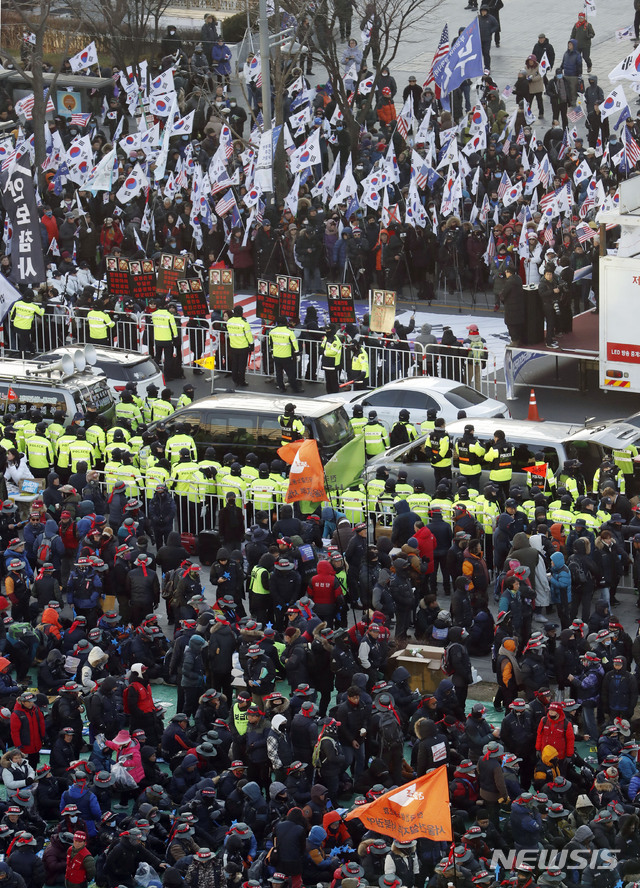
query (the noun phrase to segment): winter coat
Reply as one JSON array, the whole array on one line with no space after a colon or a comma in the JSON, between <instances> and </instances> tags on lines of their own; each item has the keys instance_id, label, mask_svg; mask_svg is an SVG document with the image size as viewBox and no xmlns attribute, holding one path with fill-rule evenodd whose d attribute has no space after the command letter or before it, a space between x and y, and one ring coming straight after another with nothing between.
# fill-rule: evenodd
<instances>
[{"instance_id":1,"label":"winter coat","mask_svg":"<svg viewBox=\"0 0 640 888\"><path fill-rule=\"evenodd\" d=\"M85 821L87 828L87 832L90 837L96 835L97 831L97 825L100 821L101 815L101 810L96 795L90 790L79 784L72 784L70 788L63 793L60 802L60 812L68 804L73 804L77 805L79 812L79 816Z\"/></svg>"},{"instance_id":2,"label":"winter coat","mask_svg":"<svg viewBox=\"0 0 640 888\"><path fill-rule=\"evenodd\" d=\"M614 668L606 673L602 681L601 698L603 711L613 717L618 715L625 718L630 718L635 708L638 698L638 679L627 670L626 665L620 670Z\"/></svg>"},{"instance_id":3,"label":"winter coat","mask_svg":"<svg viewBox=\"0 0 640 888\"><path fill-rule=\"evenodd\" d=\"M535 748L540 752L547 746L552 746L557 751L559 759L571 758L574 752L575 740L573 728L570 722L562 715L557 719L552 719L547 715L540 720L537 731Z\"/></svg>"},{"instance_id":4,"label":"winter coat","mask_svg":"<svg viewBox=\"0 0 640 888\"><path fill-rule=\"evenodd\" d=\"M203 655L203 651L207 644L204 638L196 634L191 637L185 650L182 665L180 681L181 687L204 688L206 685L206 679Z\"/></svg>"},{"instance_id":5,"label":"winter coat","mask_svg":"<svg viewBox=\"0 0 640 888\"><path fill-rule=\"evenodd\" d=\"M43 745L45 734L45 721L41 710L35 705L30 709L26 708L18 701L14 707L10 721L11 738L14 745L21 749L26 754L34 754L39 752Z\"/></svg>"},{"instance_id":6,"label":"winter coat","mask_svg":"<svg viewBox=\"0 0 640 888\"><path fill-rule=\"evenodd\" d=\"M533 848L537 848L543 833L542 819L540 813L534 808L528 806L516 800L511 807L510 823L516 849Z\"/></svg>"},{"instance_id":7,"label":"winter coat","mask_svg":"<svg viewBox=\"0 0 640 888\"><path fill-rule=\"evenodd\" d=\"M568 42L571 46L563 55L561 66L563 72L565 76L571 76L578 77L582 75L583 66L581 53L576 48L576 40L569 40Z\"/></svg>"},{"instance_id":8,"label":"winter coat","mask_svg":"<svg viewBox=\"0 0 640 888\"><path fill-rule=\"evenodd\" d=\"M567 604L571 602L571 574L569 569L565 564L564 555L560 552L554 552L551 558L552 566L549 581L551 596L551 602L554 604Z\"/></svg>"}]
</instances>

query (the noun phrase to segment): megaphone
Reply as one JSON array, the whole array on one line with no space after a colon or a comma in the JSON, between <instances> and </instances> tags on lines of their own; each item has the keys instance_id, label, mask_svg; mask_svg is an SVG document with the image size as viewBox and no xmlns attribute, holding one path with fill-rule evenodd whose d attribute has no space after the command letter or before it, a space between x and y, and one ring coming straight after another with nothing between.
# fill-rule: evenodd
<instances>
[{"instance_id":1,"label":"megaphone","mask_svg":"<svg viewBox=\"0 0 640 888\"><path fill-rule=\"evenodd\" d=\"M87 363L84 352L78 349L74 352L72 360L76 370L79 372L83 372L85 370Z\"/></svg>"},{"instance_id":2,"label":"megaphone","mask_svg":"<svg viewBox=\"0 0 640 888\"><path fill-rule=\"evenodd\" d=\"M49 375L54 372L60 371L62 376L65 377L73 375L76 369L74 361L70 356L65 354L66 355L61 356L60 360L54 364L40 366L35 370L30 372L34 374L40 374L45 373Z\"/></svg>"},{"instance_id":3,"label":"megaphone","mask_svg":"<svg viewBox=\"0 0 640 888\"><path fill-rule=\"evenodd\" d=\"M87 344L84 348L84 356L86 363L86 365L93 366L97 363L97 352L95 346L91 344Z\"/></svg>"}]
</instances>

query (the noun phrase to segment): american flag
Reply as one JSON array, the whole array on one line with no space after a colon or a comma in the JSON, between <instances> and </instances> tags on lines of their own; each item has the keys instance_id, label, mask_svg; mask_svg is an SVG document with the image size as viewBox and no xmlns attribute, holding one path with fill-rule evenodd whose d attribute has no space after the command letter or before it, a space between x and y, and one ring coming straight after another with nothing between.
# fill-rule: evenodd
<instances>
[{"instance_id":1,"label":"american flag","mask_svg":"<svg viewBox=\"0 0 640 888\"><path fill-rule=\"evenodd\" d=\"M579 213L580 217L584 219L589 211L591 209L595 206L595 202L593 197L588 194L585 198L579 209Z\"/></svg>"},{"instance_id":2,"label":"american flag","mask_svg":"<svg viewBox=\"0 0 640 888\"><path fill-rule=\"evenodd\" d=\"M507 156L510 148L511 142L511 140L507 138L504 143L502 149L502 153L506 156Z\"/></svg>"},{"instance_id":3,"label":"american flag","mask_svg":"<svg viewBox=\"0 0 640 888\"><path fill-rule=\"evenodd\" d=\"M422 86L424 88L434 81L434 69L438 62L447 56L450 50L450 46L448 32L448 24L445 24L427 78ZM440 89L436 83L434 92L436 98L441 98L441 93Z\"/></svg>"},{"instance_id":4,"label":"american flag","mask_svg":"<svg viewBox=\"0 0 640 888\"><path fill-rule=\"evenodd\" d=\"M568 152L569 148L569 143L567 130L565 129L562 142L560 147L558 151L558 159L561 160L565 157Z\"/></svg>"},{"instance_id":5,"label":"american flag","mask_svg":"<svg viewBox=\"0 0 640 888\"><path fill-rule=\"evenodd\" d=\"M71 125L77 125L82 128L86 127L91 117L91 113L76 113L71 115L70 122Z\"/></svg>"},{"instance_id":6,"label":"american flag","mask_svg":"<svg viewBox=\"0 0 640 888\"><path fill-rule=\"evenodd\" d=\"M584 116L582 110L577 106L574 108L570 108L567 112L568 121L569 119L573 125L575 124Z\"/></svg>"},{"instance_id":7,"label":"american flag","mask_svg":"<svg viewBox=\"0 0 640 888\"><path fill-rule=\"evenodd\" d=\"M498 198L501 202L504 196L511 186L512 184L508 175L504 170L498 189Z\"/></svg>"},{"instance_id":8,"label":"american flag","mask_svg":"<svg viewBox=\"0 0 640 888\"><path fill-rule=\"evenodd\" d=\"M595 237L596 231L587 224L583 222L576 226L576 234L578 238L579 243L584 243L589 240Z\"/></svg>"},{"instance_id":9,"label":"american flag","mask_svg":"<svg viewBox=\"0 0 640 888\"><path fill-rule=\"evenodd\" d=\"M554 236L552 227L550 225L546 225L544 230L543 239L544 242L550 245L554 245Z\"/></svg>"},{"instance_id":10,"label":"american flag","mask_svg":"<svg viewBox=\"0 0 640 888\"><path fill-rule=\"evenodd\" d=\"M261 227L264 217L264 213L266 208L266 204L259 198L258 204L258 208L256 216L257 227Z\"/></svg>"},{"instance_id":11,"label":"american flag","mask_svg":"<svg viewBox=\"0 0 640 888\"><path fill-rule=\"evenodd\" d=\"M513 89L510 85L506 85L502 93L502 97L506 99L511 97L513 94Z\"/></svg>"},{"instance_id":12,"label":"american flag","mask_svg":"<svg viewBox=\"0 0 640 888\"><path fill-rule=\"evenodd\" d=\"M516 144L520 145L524 145L526 144L526 140L523 127L521 125L521 127L516 140Z\"/></svg>"},{"instance_id":13,"label":"american flag","mask_svg":"<svg viewBox=\"0 0 640 888\"><path fill-rule=\"evenodd\" d=\"M486 251L483 255L483 259L486 265L490 266L491 262L496 254L496 246L493 231L491 231Z\"/></svg>"},{"instance_id":14,"label":"american flag","mask_svg":"<svg viewBox=\"0 0 640 888\"><path fill-rule=\"evenodd\" d=\"M32 112L34 104L34 95L32 93L17 102L15 106L15 109L18 114L24 114L26 120L32 120ZM50 94L46 106L46 112L52 111L55 112L55 108Z\"/></svg>"},{"instance_id":15,"label":"american flag","mask_svg":"<svg viewBox=\"0 0 640 888\"><path fill-rule=\"evenodd\" d=\"M232 191L228 190L224 197L215 204L215 211L218 216L222 217L232 210L235 205L235 198Z\"/></svg>"},{"instance_id":16,"label":"american flag","mask_svg":"<svg viewBox=\"0 0 640 888\"><path fill-rule=\"evenodd\" d=\"M625 126L625 138L624 147L628 163L631 169L635 167L640 159L640 147L631 134L630 130Z\"/></svg>"}]
</instances>

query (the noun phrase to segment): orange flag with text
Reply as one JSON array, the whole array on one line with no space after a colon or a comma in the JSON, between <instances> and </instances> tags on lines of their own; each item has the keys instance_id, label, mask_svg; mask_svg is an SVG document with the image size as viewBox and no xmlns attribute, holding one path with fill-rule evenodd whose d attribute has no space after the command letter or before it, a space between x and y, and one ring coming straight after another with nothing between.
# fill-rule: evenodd
<instances>
[{"instance_id":1,"label":"orange flag with text","mask_svg":"<svg viewBox=\"0 0 640 888\"><path fill-rule=\"evenodd\" d=\"M346 816L347 820L357 818L368 828L380 834L404 841L420 838L449 842L453 841L449 800L449 792L446 766L442 766L421 777L387 792L370 803L352 809Z\"/></svg>"},{"instance_id":2,"label":"orange flag with text","mask_svg":"<svg viewBox=\"0 0 640 888\"><path fill-rule=\"evenodd\" d=\"M324 471L317 444L316 439L304 439L284 445L278 449L278 453L284 461L290 464L289 484L283 500L287 503L303 500L314 502L323 502L327 497L325 487Z\"/></svg>"}]
</instances>

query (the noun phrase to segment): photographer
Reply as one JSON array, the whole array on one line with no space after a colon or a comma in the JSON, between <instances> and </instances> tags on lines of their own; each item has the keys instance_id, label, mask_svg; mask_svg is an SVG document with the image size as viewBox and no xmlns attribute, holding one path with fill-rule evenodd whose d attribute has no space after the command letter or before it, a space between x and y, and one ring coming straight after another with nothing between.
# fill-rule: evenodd
<instances>
[{"instance_id":1,"label":"photographer","mask_svg":"<svg viewBox=\"0 0 640 888\"><path fill-rule=\"evenodd\" d=\"M538 290L542 303L546 324L546 344L548 348L558 348L559 344L554 338L558 323L560 311L560 302L561 290L559 281L554 272L552 264L545 267L544 277L540 282Z\"/></svg>"}]
</instances>

